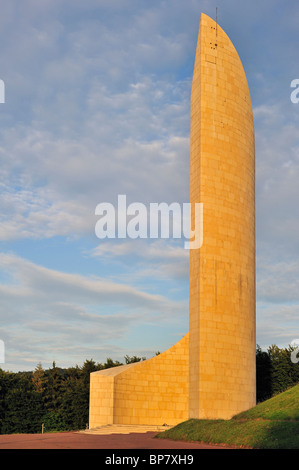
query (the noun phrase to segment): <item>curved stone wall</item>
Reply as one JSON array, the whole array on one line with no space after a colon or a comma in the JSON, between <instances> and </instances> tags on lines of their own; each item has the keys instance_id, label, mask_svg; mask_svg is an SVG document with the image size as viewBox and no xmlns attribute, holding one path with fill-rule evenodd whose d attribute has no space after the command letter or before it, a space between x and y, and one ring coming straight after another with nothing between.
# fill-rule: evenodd
<instances>
[{"instance_id":1,"label":"curved stone wall","mask_svg":"<svg viewBox=\"0 0 299 470\"><path fill-rule=\"evenodd\" d=\"M92 373L91 377L90 404L90 428L105 424L122 424L173 425L188 419L188 379L189 347L187 334L181 340L168 350L152 358L145 361L126 365Z\"/></svg>"}]
</instances>

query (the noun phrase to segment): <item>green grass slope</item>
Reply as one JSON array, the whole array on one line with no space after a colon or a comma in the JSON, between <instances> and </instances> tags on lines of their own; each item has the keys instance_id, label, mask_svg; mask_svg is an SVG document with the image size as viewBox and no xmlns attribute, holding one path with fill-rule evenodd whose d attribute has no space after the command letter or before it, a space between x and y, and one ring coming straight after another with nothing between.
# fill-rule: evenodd
<instances>
[{"instance_id":1,"label":"green grass slope","mask_svg":"<svg viewBox=\"0 0 299 470\"><path fill-rule=\"evenodd\" d=\"M239 414L228 420L203 420L191 419L180 424L164 432L157 435L158 438L167 438L177 440L195 441L233 446L266 449L299 449L299 384L294 387L264 402L245 412Z\"/></svg>"},{"instance_id":2,"label":"green grass slope","mask_svg":"<svg viewBox=\"0 0 299 470\"><path fill-rule=\"evenodd\" d=\"M236 415L233 419L259 419L282 420L299 420L299 383L297 385L291 388L286 391L279 394L266 401L259 404L253 408L245 412Z\"/></svg>"}]
</instances>

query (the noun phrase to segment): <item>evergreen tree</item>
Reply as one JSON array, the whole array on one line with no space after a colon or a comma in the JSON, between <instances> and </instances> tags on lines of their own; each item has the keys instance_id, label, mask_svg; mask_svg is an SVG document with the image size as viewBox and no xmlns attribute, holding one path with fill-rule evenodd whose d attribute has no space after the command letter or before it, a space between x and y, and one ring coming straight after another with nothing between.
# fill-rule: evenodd
<instances>
[{"instance_id":1,"label":"evergreen tree","mask_svg":"<svg viewBox=\"0 0 299 470\"><path fill-rule=\"evenodd\" d=\"M39 363L32 373L17 373L5 372L0 369L0 433L34 433L41 432L43 422L45 432L56 431L84 429L89 420L89 400L90 374L95 371L123 365L119 362L108 358L104 364L96 363L91 359L85 361L82 367L77 366L66 369L59 369L53 361L52 369L44 370ZM256 355L257 401L262 401L278 393L283 391L299 382L299 364L291 361L291 354L295 348L291 346L281 349L275 345L270 346L267 352L263 351L257 344ZM125 356L125 363L129 364L146 359L135 356Z\"/></svg>"},{"instance_id":2,"label":"evergreen tree","mask_svg":"<svg viewBox=\"0 0 299 470\"><path fill-rule=\"evenodd\" d=\"M130 357L130 356L127 355L123 358L125 358L126 365L127 364L143 361L146 360L146 357L142 357L142 358L135 356Z\"/></svg>"},{"instance_id":3,"label":"evergreen tree","mask_svg":"<svg viewBox=\"0 0 299 470\"><path fill-rule=\"evenodd\" d=\"M297 364L292 363L291 358L291 347L281 349L275 345L271 345L268 350L269 355L271 362L271 375L272 391L273 395L281 392L294 385L298 382L299 376L297 368Z\"/></svg>"},{"instance_id":4,"label":"evergreen tree","mask_svg":"<svg viewBox=\"0 0 299 470\"><path fill-rule=\"evenodd\" d=\"M64 385L64 389L61 407L61 415L65 423L68 430L72 430L85 429L89 419L89 397L88 388L82 379L82 376L78 377L70 376L72 377L68 377Z\"/></svg>"},{"instance_id":5,"label":"evergreen tree","mask_svg":"<svg viewBox=\"0 0 299 470\"><path fill-rule=\"evenodd\" d=\"M113 367L118 367L116 366L124 365L118 361L114 361L110 358L106 358L106 364L105 362L103 368L105 369Z\"/></svg>"},{"instance_id":6,"label":"evergreen tree","mask_svg":"<svg viewBox=\"0 0 299 470\"><path fill-rule=\"evenodd\" d=\"M42 417L44 413L43 401L40 393L36 392L33 388L33 384L28 375L24 374L12 374L10 378L10 383L4 401L4 417L2 421L1 430L1 434L10 433L34 433L41 432Z\"/></svg>"},{"instance_id":7,"label":"evergreen tree","mask_svg":"<svg viewBox=\"0 0 299 470\"><path fill-rule=\"evenodd\" d=\"M272 396L272 381L271 377L272 369L270 355L266 352L261 349L259 345L257 345L256 354L256 387L257 401L258 403L267 399Z\"/></svg>"},{"instance_id":8,"label":"evergreen tree","mask_svg":"<svg viewBox=\"0 0 299 470\"><path fill-rule=\"evenodd\" d=\"M32 381L34 388L35 391L39 393L43 393L44 392L45 380L45 372L40 362L36 367L35 370L32 375Z\"/></svg>"},{"instance_id":9,"label":"evergreen tree","mask_svg":"<svg viewBox=\"0 0 299 470\"><path fill-rule=\"evenodd\" d=\"M8 391L10 387L10 383L12 374L11 374L0 369L0 434L3 434L3 423L5 418L6 402L6 396Z\"/></svg>"},{"instance_id":10,"label":"evergreen tree","mask_svg":"<svg viewBox=\"0 0 299 470\"><path fill-rule=\"evenodd\" d=\"M47 370L45 374L45 378L44 397L46 409L49 411L58 411L61 404L62 398L61 392L62 386L63 377L60 371L56 366L55 361L54 361L51 369Z\"/></svg>"}]
</instances>

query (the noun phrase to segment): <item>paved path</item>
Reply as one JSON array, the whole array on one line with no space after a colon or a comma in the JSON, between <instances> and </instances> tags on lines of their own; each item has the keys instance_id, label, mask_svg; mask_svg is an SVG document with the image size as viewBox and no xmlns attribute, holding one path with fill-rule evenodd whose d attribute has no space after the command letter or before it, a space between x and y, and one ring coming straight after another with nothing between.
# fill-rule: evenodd
<instances>
[{"instance_id":1,"label":"paved path","mask_svg":"<svg viewBox=\"0 0 299 470\"><path fill-rule=\"evenodd\" d=\"M157 433L165 431L171 428L173 426L163 425L138 425L116 424L106 424L108 425L103 425L93 428L85 430L79 432L86 434L94 434L98 435L107 434L123 434L138 433L153 432Z\"/></svg>"},{"instance_id":2,"label":"paved path","mask_svg":"<svg viewBox=\"0 0 299 470\"><path fill-rule=\"evenodd\" d=\"M118 433L112 432L105 434L98 432L71 432L55 433L33 434L0 435L0 449L84 449L172 449L224 449L224 447L205 444L180 441L175 441L163 439L155 439L156 431L147 431L143 430L143 432L122 432Z\"/></svg>"}]
</instances>

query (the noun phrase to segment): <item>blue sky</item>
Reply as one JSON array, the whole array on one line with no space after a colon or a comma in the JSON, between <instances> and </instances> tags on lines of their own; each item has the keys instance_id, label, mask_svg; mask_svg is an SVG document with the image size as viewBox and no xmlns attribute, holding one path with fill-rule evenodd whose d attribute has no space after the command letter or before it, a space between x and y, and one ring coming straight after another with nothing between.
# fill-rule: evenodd
<instances>
[{"instance_id":1,"label":"blue sky","mask_svg":"<svg viewBox=\"0 0 299 470\"><path fill-rule=\"evenodd\" d=\"M250 88L255 120L256 148L257 335L257 343L263 347L273 344L285 346L298 337L299 287L299 105L291 102L291 80L298 78L299 7L297 0L262 0L249 2L233 0L84 0L11 0L1 1L0 36L0 78L5 82L5 103L0 105L0 337L5 342L5 370L33 370L40 361L45 369L54 361L61 367L80 365L88 358L103 363L107 357L123 361L126 354L150 357L170 347L188 331L188 253L181 240L166 239L144 240L99 240L95 235L96 205L105 201L117 205L118 194L126 194L128 203L175 202L182 204L189 201L189 156L190 92L200 13L204 12L214 18L217 5L219 23L234 43L244 66Z\"/></svg>"}]
</instances>

